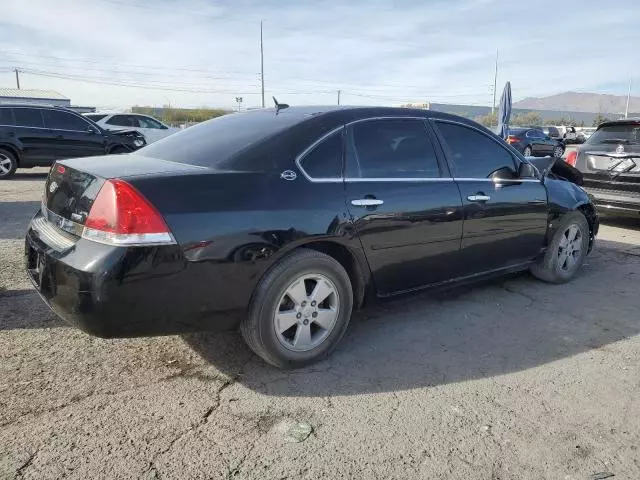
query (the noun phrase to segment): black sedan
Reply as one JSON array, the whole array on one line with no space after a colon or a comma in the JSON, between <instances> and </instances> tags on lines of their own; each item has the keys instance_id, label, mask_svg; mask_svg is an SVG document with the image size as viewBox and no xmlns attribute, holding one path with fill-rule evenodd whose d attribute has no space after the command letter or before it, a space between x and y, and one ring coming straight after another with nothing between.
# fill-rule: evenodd
<instances>
[{"instance_id":1,"label":"black sedan","mask_svg":"<svg viewBox=\"0 0 640 480\"><path fill-rule=\"evenodd\" d=\"M60 317L90 333L104 337L171 334L189 331L240 329L250 348L268 362L279 367L297 367L317 360L333 349L345 332L353 309L361 308L365 300L485 278L497 274L525 270L546 281L560 284L574 278L592 247L599 223L595 208L581 187L554 173L553 165L536 167L484 127L460 117L431 111L388 108L309 108L265 109L226 116L197 125L128 155L65 160L55 163L46 182L42 207L32 220L26 236L26 270L41 296Z\"/></svg>"},{"instance_id":2,"label":"black sedan","mask_svg":"<svg viewBox=\"0 0 640 480\"><path fill-rule=\"evenodd\" d=\"M547 135L542 130L535 128L522 127L520 128L510 128L507 142L513 147L525 156L550 156L556 158L562 158L565 148L563 143L559 140L554 139Z\"/></svg>"}]
</instances>

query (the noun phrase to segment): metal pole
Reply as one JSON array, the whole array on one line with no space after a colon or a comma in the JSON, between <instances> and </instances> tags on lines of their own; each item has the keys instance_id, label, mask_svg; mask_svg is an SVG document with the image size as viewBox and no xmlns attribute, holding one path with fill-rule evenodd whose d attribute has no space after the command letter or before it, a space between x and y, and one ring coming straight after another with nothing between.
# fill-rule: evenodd
<instances>
[{"instance_id":1,"label":"metal pole","mask_svg":"<svg viewBox=\"0 0 640 480\"><path fill-rule=\"evenodd\" d=\"M630 99L632 84L633 77L630 77L628 91L627 99L626 103L625 114L625 119L628 118L629 109Z\"/></svg>"},{"instance_id":2,"label":"metal pole","mask_svg":"<svg viewBox=\"0 0 640 480\"><path fill-rule=\"evenodd\" d=\"M337 105L340 105L340 100L341 90L338 90L337 93Z\"/></svg>"},{"instance_id":3,"label":"metal pole","mask_svg":"<svg viewBox=\"0 0 640 480\"><path fill-rule=\"evenodd\" d=\"M19 73L19 69L17 68L13 69L15 70L16 81L17 89L20 89Z\"/></svg>"},{"instance_id":4,"label":"metal pole","mask_svg":"<svg viewBox=\"0 0 640 480\"><path fill-rule=\"evenodd\" d=\"M496 51L495 71L494 75L493 94L493 103L491 112L492 114L495 112L496 100L497 83L498 65L498 48Z\"/></svg>"},{"instance_id":5,"label":"metal pole","mask_svg":"<svg viewBox=\"0 0 640 480\"><path fill-rule=\"evenodd\" d=\"M262 104L262 108L265 108L265 101L264 78L264 65L263 42L263 23L261 20L260 25L260 46L261 68L261 90Z\"/></svg>"}]
</instances>

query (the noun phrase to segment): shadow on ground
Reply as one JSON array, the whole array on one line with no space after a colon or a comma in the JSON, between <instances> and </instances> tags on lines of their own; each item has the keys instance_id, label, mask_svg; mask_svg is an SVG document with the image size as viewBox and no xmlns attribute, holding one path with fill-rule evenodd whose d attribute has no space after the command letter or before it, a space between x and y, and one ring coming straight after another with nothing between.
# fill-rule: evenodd
<instances>
[{"instance_id":1,"label":"shadow on ground","mask_svg":"<svg viewBox=\"0 0 640 480\"><path fill-rule=\"evenodd\" d=\"M28 225L33 215L37 212L41 205L41 201L4 201L0 203L0 239L15 239L24 238Z\"/></svg>"},{"instance_id":2,"label":"shadow on ground","mask_svg":"<svg viewBox=\"0 0 640 480\"><path fill-rule=\"evenodd\" d=\"M601 224L619 228L629 229L633 230L640 231L640 214L636 217L628 216L620 217L622 216L605 216L600 217Z\"/></svg>"},{"instance_id":3,"label":"shadow on ground","mask_svg":"<svg viewBox=\"0 0 640 480\"><path fill-rule=\"evenodd\" d=\"M349 395L373 392L402 390L470 380L521 371L608 345L640 333L640 299L636 293L640 277L640 256L630 252L633 245L601 241L596 252L589 257L581 275L570 284L550 286L524 274L444 292L406 297L370 308L356 314L344 339L330 358L313 366L294 371L280 371L265 364L250 352L238 333L190 335L183 337L190 346L220 371L235 378L245 387L266 395L303 396Z\"/></svg>"},{"instance_id":4,"label":"shadow on ground","mask_svg":"<svg viewBox=\"0 0 640 480\"><path fill-rule=\"evenodd\" d=\"M23 329L34 329L60 327L65 325L46 305L39 297L37 293L34 289L30 289L8 290L0 289L0 331Z\"/></svg>"}]
</instances>

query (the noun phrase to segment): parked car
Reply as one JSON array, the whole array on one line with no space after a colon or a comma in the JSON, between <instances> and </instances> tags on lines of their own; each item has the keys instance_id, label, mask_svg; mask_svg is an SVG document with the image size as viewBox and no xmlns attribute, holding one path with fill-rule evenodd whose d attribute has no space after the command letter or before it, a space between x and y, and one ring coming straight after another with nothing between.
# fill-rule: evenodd
<instances>
[{"instance_id":1,"label":"parked car","mask_svg":"<svg viewBox=\"0 0 640 480\"><path fill-rule=\"evenodd\" d=\"M585 189L595 198L595 202L602 211L613 214L638 216L640 212L640 119L624 119L604 122L600 125L584 144L579 146L576 151L568 153L566 161L583 173Z\"/></svg>"},{"instance_id":2,"label":"parked car","mask_svg":"<svg viewBox=\"0 0 640 480\"><path fill-rule=\"evenodd\" d=\"M563 140L563 136L559 129L557 127L553 126L544 126L539 129L542 130L545 135L550 137L551 138L556 140L561 141Z\"/></svg>"},{"instance_id":3,"label":"parked car","mask_svg":"<svg viewBox=\"0 0 640 480\"><path fill-rule=\"evenodd\" d=\"M518 128L510 128L508 136L506 140L509 144L525 156L550 156L558 158L562 157L565 149L564 145L561 141L551 138L540 129L524 127Z\"/></svg>"},{"instance_id":4,"label":"parked car","mask_svg":"<svg viewBox=\"0 0 640 480\"><path fill-rule=\"evenodd\" d=\"M146 144L144 137L134 130L125 130L117 132L107 132L88 119L70 110L61 107L29 105L0 105L0 179L7 179L14 175L17 168L30 168L36 166L51 166L57 159L132 152Z\"/></svg>"},{"instance_id":5,"label":"parked car","mask_svg":"<svg viewBox=\"0 0 640 480\"><path fill-rule=\"evenodd\" d=\"M560 126L556 127L559 131L565 143L569 144L570 143L576 143L577 137L577 133L575 127L571 126Z\"/></svg>"},{"instance_id":6,"label":"parked car","mask_svg":"<svg viewBox=\"0 0 640 480\"><path fill-rule=\"evenodd\" d=\"M179 128L171 127L152 117L147 115L137 114L124 114L98 113L87 113L83 115L92 120L103 128L109 130L115 131L123 129L135 129L144 135L147 142L149 144L179 131Z\"/></svg>"},{"instance_id":7,"label":"parked car","mask_svg":"<svg viewBox=\"0 0 640 480\"><path fill-rule=\"evenodd\" d=\"M581 127L578 129L577 136L577 142L580 143L585 143L588 138L596 131L596 127Z\"/></svg>"},{"instance_id":8,"label":"parked car","mask_svg":"<svg viewBox=\"0 0 640 480\"><path fill-rule=\"evenodd\" d=\"M353 309L361 307L365 301L527 269L540 279L558 284L575 278L598 232L598 215L587 194L578 186L553 173L553 168L538 169L496 135L471 120L435 111L398 108L284 107L224 116L199 124L131 155L58 161L45 184L42 210L32 219L26 237L26 271L42 297L60 317L94 335L111 337L170 334L194 330L226 330L239 328L247 344L264 360L279 367L296 367L316 361L330 352L344 334Z\"/></svg>"}]
</instances>

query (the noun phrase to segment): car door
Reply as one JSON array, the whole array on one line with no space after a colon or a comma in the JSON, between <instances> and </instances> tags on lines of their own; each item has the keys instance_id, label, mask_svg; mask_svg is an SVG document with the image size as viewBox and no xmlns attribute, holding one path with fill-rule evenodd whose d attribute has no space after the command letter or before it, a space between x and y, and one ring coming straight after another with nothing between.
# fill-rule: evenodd
<instances>
[{"instance_id":1,"label":"car door","mask_svg":"<svg viewBox=\"0 0 640 480\"><path fill-rule=\"evenodd\" d=\"M444 162L439 161L434 144L435 138L424 118L400 118L363 119L347 126L345 156L345 187L347 206L371 270L378 295L383 296L445 281L458 276L463 208L458 188L451 178Z\"/></svg>"},{"instance_id":2,"label":"car door","mask_svg":"<svg viewBox=\"0 0 640 480\"><path fill-rule=\"evenodd\" d=\"M108 130L121 130L134 128L138 126L138 122L134 120L134 115L122 114L118 114L112 116L104 121L105 128Z\"/></svg>"},{"instance_id":3,"label":"car door","mask_svg":"<svg viewBox=\"0 0 640 480\"><path fill-rule=\"evenodd\" d=\"M15 127L9 131L17 140L22 147L21 158L21 166L49 165L55 158L55 150L53 146L53 133L48 129L44 125L41 109L32 107L12 107L15 123Z\"/></svg>"},{"instance_id":4,"label":"car door","mask_svg":"<svg viewBox=\"0 0 640 480\"><path fill-rule=\"evenodd\" d=\"M498 138L470 125L437 119L434 124L456 182L459 187L464 207L464 219L461 257L468 274L478 274L524 263L536 257L543 248L547 225L547 198L545 186L537 179L519 179L516 173L521 160L515 157Z\"/></svg>"},{"instance_id":5,"label":"car door","mask_svg":"<svg viewBox=\"0 0 640 480\"><path fill-rule=\"evenodd\" d=\"M549 139L541 130L533 129L528 131L528 135L531 135L532 140L535 144L534 152L535 156L544 156L552 154L553 148L552 143L556 143Z\"/></svg>"},{"instance_id":6,"label":"car door","mask_svg":"<svg viewBox=\"0 0 640 480\"><path fill-rule=\"evenodd\" d=\"M53 132L52 144L55 150L57 159L101 155L106 153L106 142L101 132L79 115L61 110L51 109L43 109L43 114L45 126Z\"/></svg>"}]
</instances>

